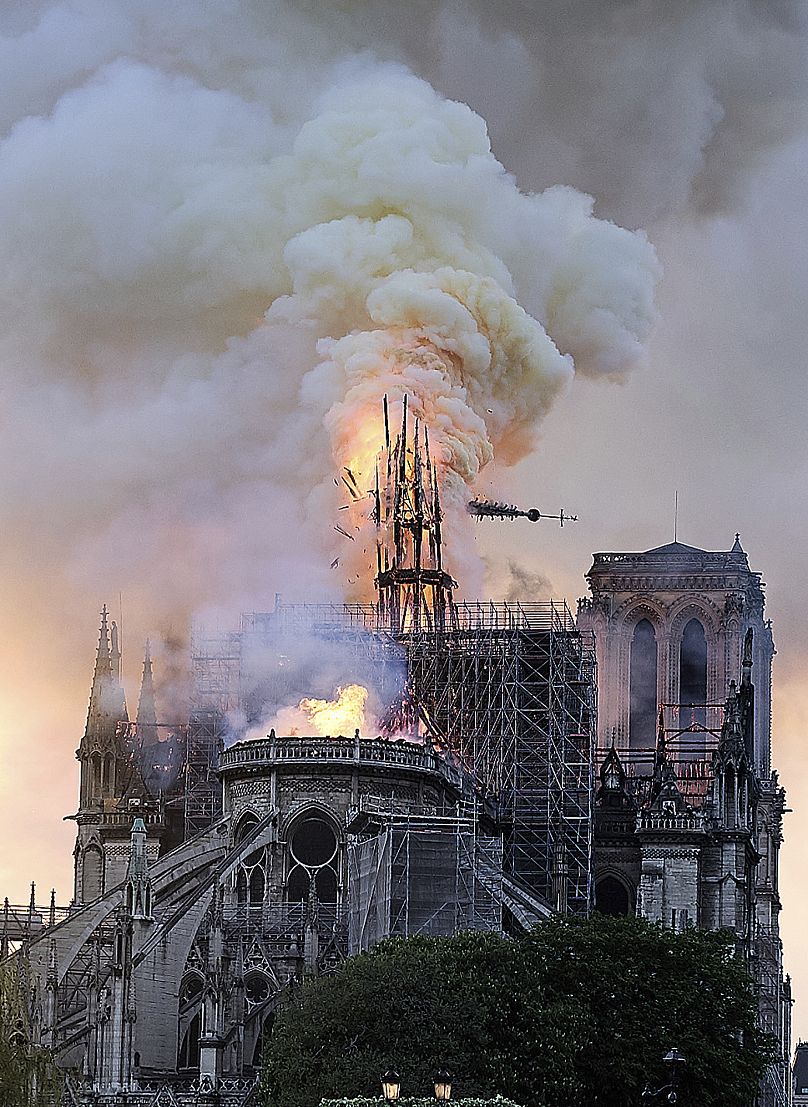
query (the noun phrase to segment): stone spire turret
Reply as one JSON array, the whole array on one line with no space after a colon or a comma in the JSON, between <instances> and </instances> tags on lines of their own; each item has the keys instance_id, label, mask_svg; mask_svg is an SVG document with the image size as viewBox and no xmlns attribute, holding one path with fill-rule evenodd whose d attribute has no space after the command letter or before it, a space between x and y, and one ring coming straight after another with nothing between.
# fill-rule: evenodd
<instances>
[{"instance_id":1,"label":"stone spire turret","mask_svg":"<svg viewBox=\"0 0 808 1107\"><path fill-rule=\"evenodd\" d=\"M143 749L157 742L157 716L152 663L150 651L150 643L147 639L145 647L142 678L136 718L137 727L138 745Z\"/></svg>"},{"instance_id":2,"label":"stone spire turret","mask_svg":"<svg viewBox=\"0 0 808 1107\"><path fill-rule=\"evenodd\" d=\"M141 817L136 817L133 823L130 839L130 853L126 879L126 903L127 913L134 919L149 922L153 920L152 905L152 891L148 868L146 845L147 833L145 823Z\"/></svg>"},{"instance_id":3,"label":"stone spire turret","mask_svg":"<svg viewBox=\"0 0 808 1107\"><path fill-rule=\"evenodd\" d=\"M114 652L111 645L107 609L105 604L101 613L101 622L86 727L82 745L86 749L99 743L109 744L113 738L117 724L128 720L124 694L117 671L120 656L117 641L117 631L113 634Z\"/></svg>"}]
</instances>

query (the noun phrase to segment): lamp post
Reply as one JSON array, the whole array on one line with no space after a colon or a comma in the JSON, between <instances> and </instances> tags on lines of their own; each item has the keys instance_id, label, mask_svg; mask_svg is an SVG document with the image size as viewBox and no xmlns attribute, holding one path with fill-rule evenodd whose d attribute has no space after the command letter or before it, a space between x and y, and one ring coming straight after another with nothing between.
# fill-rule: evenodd
<instances>
[{"instance_id":1,"label":"lamp post","mask_svg":"<svg viewBox=\"0 0 808 1107\"><path fill-rule=\"evenodd\" d=\"M398 1100L400 1092L400 1078L398 1073L392 1070L388 1070L381 1078L381 1082L384 1099L388 1102Z\"/></svg>"},{"instance_id":2,"label":"lamp post","mask_svg":"<svg viewBox=\"0 0 808 1107\"><path fill-rule=\"evenodd\" d=\"M663 1063L669 1066L670 1077L669 1082L654 1090L647 1083L642 1093L643 1104L649 1104L666 1093L666 1101L670 1104L676 1104L678 1100L678 1095L677 1091L679 1075L682 1066L686 1063L686 1059L677 1048L671 1048L663 1058Z\"/></svg>"},{"instance_id":3,"label":"lamp post","mask_svg":"<svg viewBox=\"0 0 808 1107\"><path fill-rule=\"evenodd\" d=\"M441 1070L436 1075L434 1081L434 1087L435 1099L439 1101L447 1101L451 1098L452 1079L451 1075L445 1070Z\"/></svg>"}]
</instances>

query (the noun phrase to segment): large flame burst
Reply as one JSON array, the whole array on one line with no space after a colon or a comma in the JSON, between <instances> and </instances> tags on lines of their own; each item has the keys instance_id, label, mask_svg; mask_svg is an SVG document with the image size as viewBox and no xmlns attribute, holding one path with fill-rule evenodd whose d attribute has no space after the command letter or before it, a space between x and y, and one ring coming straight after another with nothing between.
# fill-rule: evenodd
<instances>
[{"instance_id":1,"label":"large flame burst","mask_svg":"<svg viewBox=\"0 0 808 1107\"><path fill-rule=\"evenodd\" d=\"M358 683L336 688L335 699L303 698L296 707L282 708L273 722L273 728L281 735L327 736L350 735L357 729L361 733L366 733L368 689Z\"/></svg>"}]
</instances>

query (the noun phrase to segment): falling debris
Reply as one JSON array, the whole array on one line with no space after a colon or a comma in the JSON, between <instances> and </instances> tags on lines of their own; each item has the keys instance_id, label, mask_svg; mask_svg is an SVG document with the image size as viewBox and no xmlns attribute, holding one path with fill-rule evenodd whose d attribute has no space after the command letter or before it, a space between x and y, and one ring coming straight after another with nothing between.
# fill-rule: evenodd
<instances>
[{"instance_id":1,"label":"falling debris","mask_svg":"<svg viewBox=\"0 0 808 1107\"><path fill-rule=\"evenodd\" d=\"M333 529L352 541L355 541L355 537L339 525L339 524L335 524Z\"/></svg>"}]
</instances>

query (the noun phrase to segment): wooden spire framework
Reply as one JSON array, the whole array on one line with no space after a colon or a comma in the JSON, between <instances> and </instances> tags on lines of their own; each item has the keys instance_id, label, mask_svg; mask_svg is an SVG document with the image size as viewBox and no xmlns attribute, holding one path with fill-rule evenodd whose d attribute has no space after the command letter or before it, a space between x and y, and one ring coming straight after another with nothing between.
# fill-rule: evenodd
<instances>
[{"instance_id":1,"label":"wooden spire framework","mask_svg":"<svg viewBox=\"0 0 808 1107\"><path fill-rule=\"evenodd\" d=\"M390 436L388 400L384 397L385 448L380 461L385 473L384 487L380 485L379 462L376 469L373 516L377 529L377 572L375 580L381 624L392 633L438 631L451 624L453 605L452 593L457 583L443 567L441 524L443 518L436 467L430 452L428 431L416 417L411 438L408 427L408 398L404 396L401 430L393 444Z\"/></svg>"}]
</instances>

